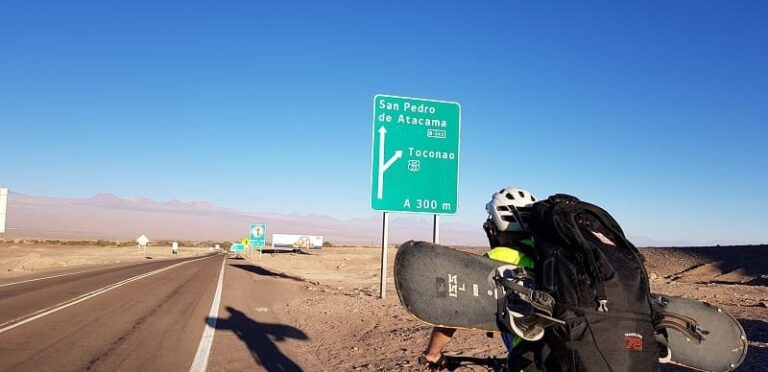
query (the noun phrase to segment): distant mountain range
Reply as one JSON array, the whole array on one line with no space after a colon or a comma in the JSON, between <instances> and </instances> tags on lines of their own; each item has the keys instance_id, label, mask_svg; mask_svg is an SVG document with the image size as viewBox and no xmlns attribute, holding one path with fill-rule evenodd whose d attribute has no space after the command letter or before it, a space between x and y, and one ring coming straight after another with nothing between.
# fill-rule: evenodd
<instances>
[{"instance_id":1,"label":"distant mountain range","mask_svg":"<svg viewBox=\"0 0 768 372\"><path fill-rule=\"evenodd\" d=\"M246 236L250 223L267 223L269 234L276 233L318 235L335 244L380 245L381 239L382 219L380 214L374 214L370 217L345 220L318 214L284 214L261 212L246 212L220 207L204 201L184 202L176 199L160 202L144 197L121 197L108 193L101 193L89 198L64 198L26 195L11 190L8 197L6 232L0 239L32 238L79 240L105 239L110 240L132 240L143 234L154 240L204 240L227 241L239 240ZM396 244L410 239L432 240L432 216L425 215L391 214L390 219L390 242ZM450 245L473 246L487 246L487 241L479 223L475 225L443 222L441 226L441 242ZM629 233L629 237L638 247L691 246L726 244L743 244L739 242L662 241Z\"/></svg>"},{"instance_id":2,"label":"distant mountain range","mask_svg":"<svg viewBox=\"0 0 768 372\"><path fill-rule=\"evenodd\" d=\"M85 199L32 196L11 191L8 197L7 224L6 239L23 238L65 239L72 240L106 239L113 240L132 240L145 233L151 240L204 240L227 241L239 240L247 235L249 223L267 223L269 234L275 233L321 235L334 244L380 245L382 222L380 216L343 220L324 215L311 214L307 215L266 213L251 213L219 207L203 201L183 202L175 199L165 202L158 202L145 197L131 197L123 198L105 192ZM390 219L390 243L398 243L409 239L432 240L432 216L392 215ZM486 246L487 242L481 227L458 223L441 223L441 242L452 245Z\"/></svg>"}]
</instances>

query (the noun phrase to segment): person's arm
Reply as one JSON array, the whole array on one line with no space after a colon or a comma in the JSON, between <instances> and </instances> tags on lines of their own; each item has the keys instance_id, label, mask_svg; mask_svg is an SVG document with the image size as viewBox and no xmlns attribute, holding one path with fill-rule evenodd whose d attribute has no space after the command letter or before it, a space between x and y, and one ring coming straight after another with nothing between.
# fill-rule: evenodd
<instances>
[{"instance_id":1,"label":"person's arm","mask_svg":"<svg viewBox=\"0 0 768 372\"><path fill-rule=\"evenodd\" d=\"M455 328L434 327L431 334L427 348L423 356L430 362L436 362L442 357L442 351L445 346L452 338L456 330Z\"/></svg>"}]
</instances>

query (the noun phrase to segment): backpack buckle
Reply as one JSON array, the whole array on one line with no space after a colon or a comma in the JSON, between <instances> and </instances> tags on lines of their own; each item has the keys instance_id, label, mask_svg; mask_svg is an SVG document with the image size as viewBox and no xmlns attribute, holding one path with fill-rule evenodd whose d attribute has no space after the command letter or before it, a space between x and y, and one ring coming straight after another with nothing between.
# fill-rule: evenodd
<instances>
[{"instance_id":1,"label":"backpack buckle","mask_svg":"<svg viewBox=\"0 0 768 372\"><path fill-rule=\"evenodd\" d=\"M607 303L607 299L598 299L598 303L599 303L597 310L598 311L603 312L607 312L608 310Z\"/></svg>"}]
</instances>

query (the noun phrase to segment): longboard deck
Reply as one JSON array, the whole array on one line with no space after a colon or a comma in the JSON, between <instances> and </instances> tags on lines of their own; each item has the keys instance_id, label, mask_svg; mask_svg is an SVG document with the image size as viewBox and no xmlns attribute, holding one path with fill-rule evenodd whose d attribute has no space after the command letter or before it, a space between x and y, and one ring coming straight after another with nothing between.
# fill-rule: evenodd
<instances>
[{"instance_id":1,"label":"longboard deck","mask_svg":"<svg viewBox=\"0 0 768 372\"><path fill-rule=\"evenodd\" d=\"M496 317L497 298L504 295L492 279L496 268L505 264L485 257L425 242L409 241L400 246L396 256L394 269L396 289L401 302L406 307L407 311L423 322L437 326L499 332Z\"/></svg>"},{"instance_id":2,"label":"longboard deck","mask_svg":"<svg viewBox=\"0 0 768 372\"><path fill-rule=\"evenodd\" d=\"M400 300L408 312L423 322L435 326L485 331L500 332L496 318L497 300L503 293L493 280L496 268L507 264L486 257L426 242L409 241L400 246L396 255L394 271L396 288ZM709 333L704 341L698 344L687 341L680 332L668 331L668 344L671 351L670 363L694 369L713 371L731 371L743 362L747 351L747 340L743 329L736 319L722 310L706 303L679 297L653 294L654 298L664 297L668 303L666 310L697 319L700 328Z\"/></svg>"},{"instance_id":3,"label":"longboard deck","mask_svg":"<svg viewBox=\"0 0 768 372\"><path fill-rule=\"evenodd\" d=\"M708 303L674 296L658 295L654 294L655 298L667 303L665 311L687 316L696 320L700 329L706 334L700 344L688 339L682 333L671 330L667 331L668 336L667 340L668 346L671 351L671 364L687 367L704 371L731 371L738 367L744 360L746 356L748 345L745 331L738 321L732 316L723 310Z\"/></svg>"}]
</instances>

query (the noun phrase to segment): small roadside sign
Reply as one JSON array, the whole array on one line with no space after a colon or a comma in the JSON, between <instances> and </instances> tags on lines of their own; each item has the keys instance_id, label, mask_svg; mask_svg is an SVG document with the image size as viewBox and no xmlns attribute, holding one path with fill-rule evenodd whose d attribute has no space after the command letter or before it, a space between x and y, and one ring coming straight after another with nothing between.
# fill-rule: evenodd
<instances>
[{"instance_id":1,"label":"small roadside sign","mask_svg":"<svg viewBox=\"0 0 768 372\"><path fill-rule=\"evenodd\" d=\"M142 251L146 252L146 248L149 241L150 241L145 235L141 235L140 237L136 239L136 240L138 244L138 250L137 254L139 254L140 255Z\"/></svg>"},{"instance_id":2,"label":"small roadside sign","mask_svg":"<svg viewBox=\"0 0 768 372\"><path fill-rule=\"evenodd\" d=\"M145 235L142 235L136 240L140 246L144 247L148 244L149 240Z\"/></svg>"},{"instance_id":3,"label":"small roadside sign","mask_svg":"<svg viewBox=\"0 0 768 372\"><path fill-rule=\"evenodd\" d=\"M265 246L266 236L266 224L251 224L250 226L249 235L250 245L255 248L262 248Z\"/></svg>"}]
</instances>

